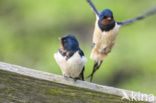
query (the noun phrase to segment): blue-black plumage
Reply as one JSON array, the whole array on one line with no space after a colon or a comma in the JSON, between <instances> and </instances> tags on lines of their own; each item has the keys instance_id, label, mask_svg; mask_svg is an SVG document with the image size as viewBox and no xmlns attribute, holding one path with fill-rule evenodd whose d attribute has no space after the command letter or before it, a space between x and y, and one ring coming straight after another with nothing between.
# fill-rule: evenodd
<instances>
[{"instance_id":1,"label":"blue-black plumage","mask_svg":"<svg viewBox=\"0 0 156 103\"><path fill-rule=\"evenodd\" d=\"M104 31L108 31L112 30L115 26L115 23L112 11L108 9L104 9L99 15L98 21L98 25L101 30Z\"/></svg>"}]
</instances>

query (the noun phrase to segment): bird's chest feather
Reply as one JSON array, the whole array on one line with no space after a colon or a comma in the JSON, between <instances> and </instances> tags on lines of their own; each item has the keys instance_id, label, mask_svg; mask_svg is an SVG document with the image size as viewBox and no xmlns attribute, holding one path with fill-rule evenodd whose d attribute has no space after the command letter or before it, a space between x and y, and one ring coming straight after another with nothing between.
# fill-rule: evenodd
<instances>
[{"instance_id":1,"label":"bird's chest feather","mask_svg":"<svg viewBox=\"0 0 156 103\"><path fill-rule=\"evenodd\" d=\"M85 56L81 57L78 52L75 52L73 56L71 56L68 60L58 52L59 53L54 54L54 57L56 61L60 68L61 68L62 72L65 76L71 77L75 78L73 77L78 77L80 74L83 68L86 63L86 58L84 57Z\"/></svg>"},{"instance_id":2,"label":"bird's chest feather","mask_svg":"<svg viewBox=\"0 0 156 103\"><path fill-rule=\"evenodd\" d=\"M106 32L104 31L102 32L98 26L99 25L96 25L94 33L93 41L95 44L95 48L98 48L99 51L102 51L104 49L108 51L110 51L113 46L115 42L116 37L118 33L120 27L116 24L116 26L111 30Z\"/></svg>"}]
</instances>

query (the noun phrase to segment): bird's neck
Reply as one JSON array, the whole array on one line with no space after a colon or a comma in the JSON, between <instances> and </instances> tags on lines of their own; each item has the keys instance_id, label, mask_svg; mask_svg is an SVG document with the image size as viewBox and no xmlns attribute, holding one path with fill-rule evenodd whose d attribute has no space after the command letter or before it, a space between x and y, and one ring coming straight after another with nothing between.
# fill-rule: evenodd
<instances>
[{"instance_id":1,"label":"bird's neck","mask_svg":"<svg viewBox=\"0 0 156 103\"><path fill-rule=\"evenodd\" d=\"M114 22L111 24L100 24L102 23L98 21L98 25L101 30L104 31L108 32L109 31L113 29L114 29L115 25L115 22Z\"/></svg>"}]
</instances>

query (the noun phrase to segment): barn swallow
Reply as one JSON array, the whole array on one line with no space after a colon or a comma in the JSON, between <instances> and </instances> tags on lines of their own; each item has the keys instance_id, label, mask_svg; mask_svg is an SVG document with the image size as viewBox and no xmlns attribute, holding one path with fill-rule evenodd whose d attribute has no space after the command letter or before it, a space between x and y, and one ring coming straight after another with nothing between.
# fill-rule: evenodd
<instances>
[{"instance_id":1,"label":"barn swallow","mask_svg":"<svg viewBox=\"0 0 156 103\"><path fill-rule=\"evenodd\" d=\"M67 35L61 38L58 39L61 41L61 47L58 51L58 52L54 54L54 57L57 63L62 71L63 76L66 77L73 78L74 80L81 79L79 80L84 80L84 76L83 72L84 74L85 65L87 61L87 60L84 55L83 51L79 48L79 44L76 38L74 37L76 36L71 35Z\"/></svg>"},{"instance_id":2,"label":"barn swallow","mask_svg":"<svg viewBox=\"0 0 156 103\"><path fill-rule=\"evenodd\" d=\"M90 77L90 81L92 81L94 73L98 70L102 63L105 58L111 52L112 48L113 47L115 43L116 37L120 28L121 27L127 24L130 24L138 20L140 20L146 17L156 13L156 8L153 9L147 12L142 15L137 17L130 20L128 20L121 22L117 22L114 20L113 13L110 9L104 9L100 14L94 5L91 1L92 0L87 0L87 1L93 10L94 14L95 12L96 18L95 27L93 35L93 39L92 48L93 46L91 53L90 58L94 60L94 64L92 73L87 77Z\"/></svg>"}]
</instances>

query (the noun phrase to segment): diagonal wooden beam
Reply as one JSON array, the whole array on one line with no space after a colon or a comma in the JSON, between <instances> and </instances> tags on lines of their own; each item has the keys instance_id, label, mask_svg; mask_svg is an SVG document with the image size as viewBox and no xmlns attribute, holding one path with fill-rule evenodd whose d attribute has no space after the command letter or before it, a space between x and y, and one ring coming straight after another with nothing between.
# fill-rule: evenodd
<instances>
[{"instance_id":1,"label":"diagonal wooden beam","mask_svg":"<svg viewBox=\"0 0 156 103\"><path fill-rule=\"evenodd\" d=\"M105 86L100 85L84 81L80 81L80 80L76 81L76 82L71 79L62 77L62 76L49 73L35 70L23 67L0 62L0 103L156 103L156 99L153 95L149 95L131 91ZM126 99L121 99L124 97Z\"/></svg>"}]
</instances>

